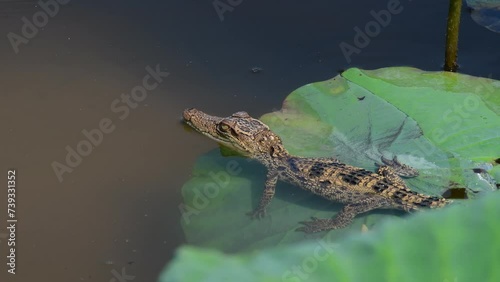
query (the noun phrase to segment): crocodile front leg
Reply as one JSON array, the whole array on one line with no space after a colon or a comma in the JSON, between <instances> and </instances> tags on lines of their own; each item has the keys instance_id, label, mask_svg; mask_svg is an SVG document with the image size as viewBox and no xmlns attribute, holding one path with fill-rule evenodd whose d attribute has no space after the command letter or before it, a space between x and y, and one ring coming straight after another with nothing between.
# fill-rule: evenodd
<instances>
[{"instance_id":1,"label":"crocodile front leg","mask_svg":"<svg viewBox=\"0 0 500 282\"><path fill-rule=\"evenodd\" d=\"M377 196L366 198L361 200L344 206L342 210L332 219L320 219L312 217L312 221L303 221L298 223L305 225L305 226L297 228L296 231L301 231L307 233L313 233L327 230L344 228L350 224L353 220L356 215L375 209L380 208L393 208L394 205L391 200Z\"/></svg>"},{"instance_id":2,"label":"crocodile front leg","mask_svg":"<svg viewBox=\"0 0 500 282\"><path fill-rule=\"evenodd\" d=\"M254 211L248 213L251 217L255 219L255 218L259 219L263 218L266 214L266 207L268 206L272 199L275 193L275 188L277 183L278 177L278 172L274 170L269 170L267 174L267 178L265 184L265 188L262 195L260 200L259 205Z\"/></svg>"}]
</instances>

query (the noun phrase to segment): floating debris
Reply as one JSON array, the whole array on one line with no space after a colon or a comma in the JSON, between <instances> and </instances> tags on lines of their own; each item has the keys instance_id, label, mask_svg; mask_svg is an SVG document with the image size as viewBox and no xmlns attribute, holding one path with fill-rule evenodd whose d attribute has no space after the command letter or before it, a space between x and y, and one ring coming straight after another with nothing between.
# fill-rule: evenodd
<instances>
[{"instance_id":1,"label":"floating debris","mask_svg":"<svg viewBox=\"0 0 500 282\"><path fill-rule=\"evenodd\" d=\"M256 67L253 67L250 69L252 73L259 73L263 71L263 68L255 66Z\"/></svg>"}]
</instances>

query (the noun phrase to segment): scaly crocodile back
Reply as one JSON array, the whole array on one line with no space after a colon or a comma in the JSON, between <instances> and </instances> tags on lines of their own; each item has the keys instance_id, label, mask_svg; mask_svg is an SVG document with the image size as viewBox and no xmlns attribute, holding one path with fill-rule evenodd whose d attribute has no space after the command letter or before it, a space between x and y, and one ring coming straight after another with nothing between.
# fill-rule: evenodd
<instances>
[{"instance_id":1,"label":"scaly crocodile back","mask_svg":"<svg viewBox=\"0 0 500 282\"><path fill-rule=\"evenodd\" d=\"M442 207L446 205L452 201L444 198L422 194L411 190L404 185L395 185L385 181L381 181L372 187L382 195L390 198L403 205L409 209L417 210L422 207L437 208Z\"/></svg>"}]
</instances>

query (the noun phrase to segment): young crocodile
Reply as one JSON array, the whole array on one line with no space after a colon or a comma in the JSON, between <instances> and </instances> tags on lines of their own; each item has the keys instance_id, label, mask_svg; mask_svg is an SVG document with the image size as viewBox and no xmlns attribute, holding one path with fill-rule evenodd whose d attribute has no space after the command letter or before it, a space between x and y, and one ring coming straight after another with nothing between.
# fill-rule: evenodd
<instances>
[{"instance_id":1,"label":"young crocodile","mask_svg":"<svg viewBox=\"0 0 500 282\"><path fill-rule=\"evenodd\" d=\"M293 184L329 200L345 204L342 210L332 219L322 219L314 218L310 221L299 222L304 225L296 230L309 233L345 227L350 224L356 215L375 209L401 209L407 211L417 210L421 207L435 208L443 206L452 201L443 198L426 195L411 191L399 176L412 177L419 174L416 170L406 165L399 163L396 158L389 160L382 157L383 164L374 172L345 164L333 158L311 158L294 156L290 155L284 147L279 136L272 132L267 125L258 120L251 117L245 112L237 112L226 118L212 116L195 109L186 109L183 113L185 122L199 132L245 156L255 159L267 167L268 171L263 194L258 207L254 211L249 213L253 218L263 218L266 214L266 208L274 196L277 181L281 180Z\"/></svg>"}]
</instances>

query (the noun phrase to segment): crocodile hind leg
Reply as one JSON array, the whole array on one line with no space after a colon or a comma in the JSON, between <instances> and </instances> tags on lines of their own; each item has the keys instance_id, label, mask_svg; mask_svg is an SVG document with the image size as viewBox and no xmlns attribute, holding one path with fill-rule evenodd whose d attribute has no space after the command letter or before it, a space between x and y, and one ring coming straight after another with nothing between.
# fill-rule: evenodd
<instances>
[{"instance_id":1,"label":"crocodile hind leg","mask_svg":"<svg viewBox=\"0 0 500 282\"><path fill-rule=\"evenodd\" d=\"M386 166L388 166L392 168L392 172L397 175L403 177L409 178L418 176L419 174L418 170L408 165L404 164L400 162L399 161L395 155L392 160L386 158L382 156L381 159L382 163ZM385 166L380 166L380 168L384 167Z\"/></svg>"},{"instance_id":2,"label":"crocodile hind leg","mask_svg":"<svg viewBox=\"0 0 500 282\"><path fill-rule=\"evenodd\" d=\"M381 166L377 169L377 173L381 175L392 184L400 185L404 187L408 187L407 186L403 179L397 174L392 167L388 166Z\"/></svg>"},{"instance_id":3,"label":"crocodile hind leg","mask_svg":"<svg viewBox=\"0 0 500 282\"><path fill-rule=\"evenodd\" d=\"M307 233L312 233L329 230L343 228L349 225L353 220L356 215L375 209L380 208L394 208L394 203L390 200L386 198L378 196L373 197L365 198L359 201L349 204L345 205L341 211L332 219L320 219L312 217L312 221L303 221L298 223L305 225L296 229L296 231L301 231Z\"/></svg>"}]
</instances>

